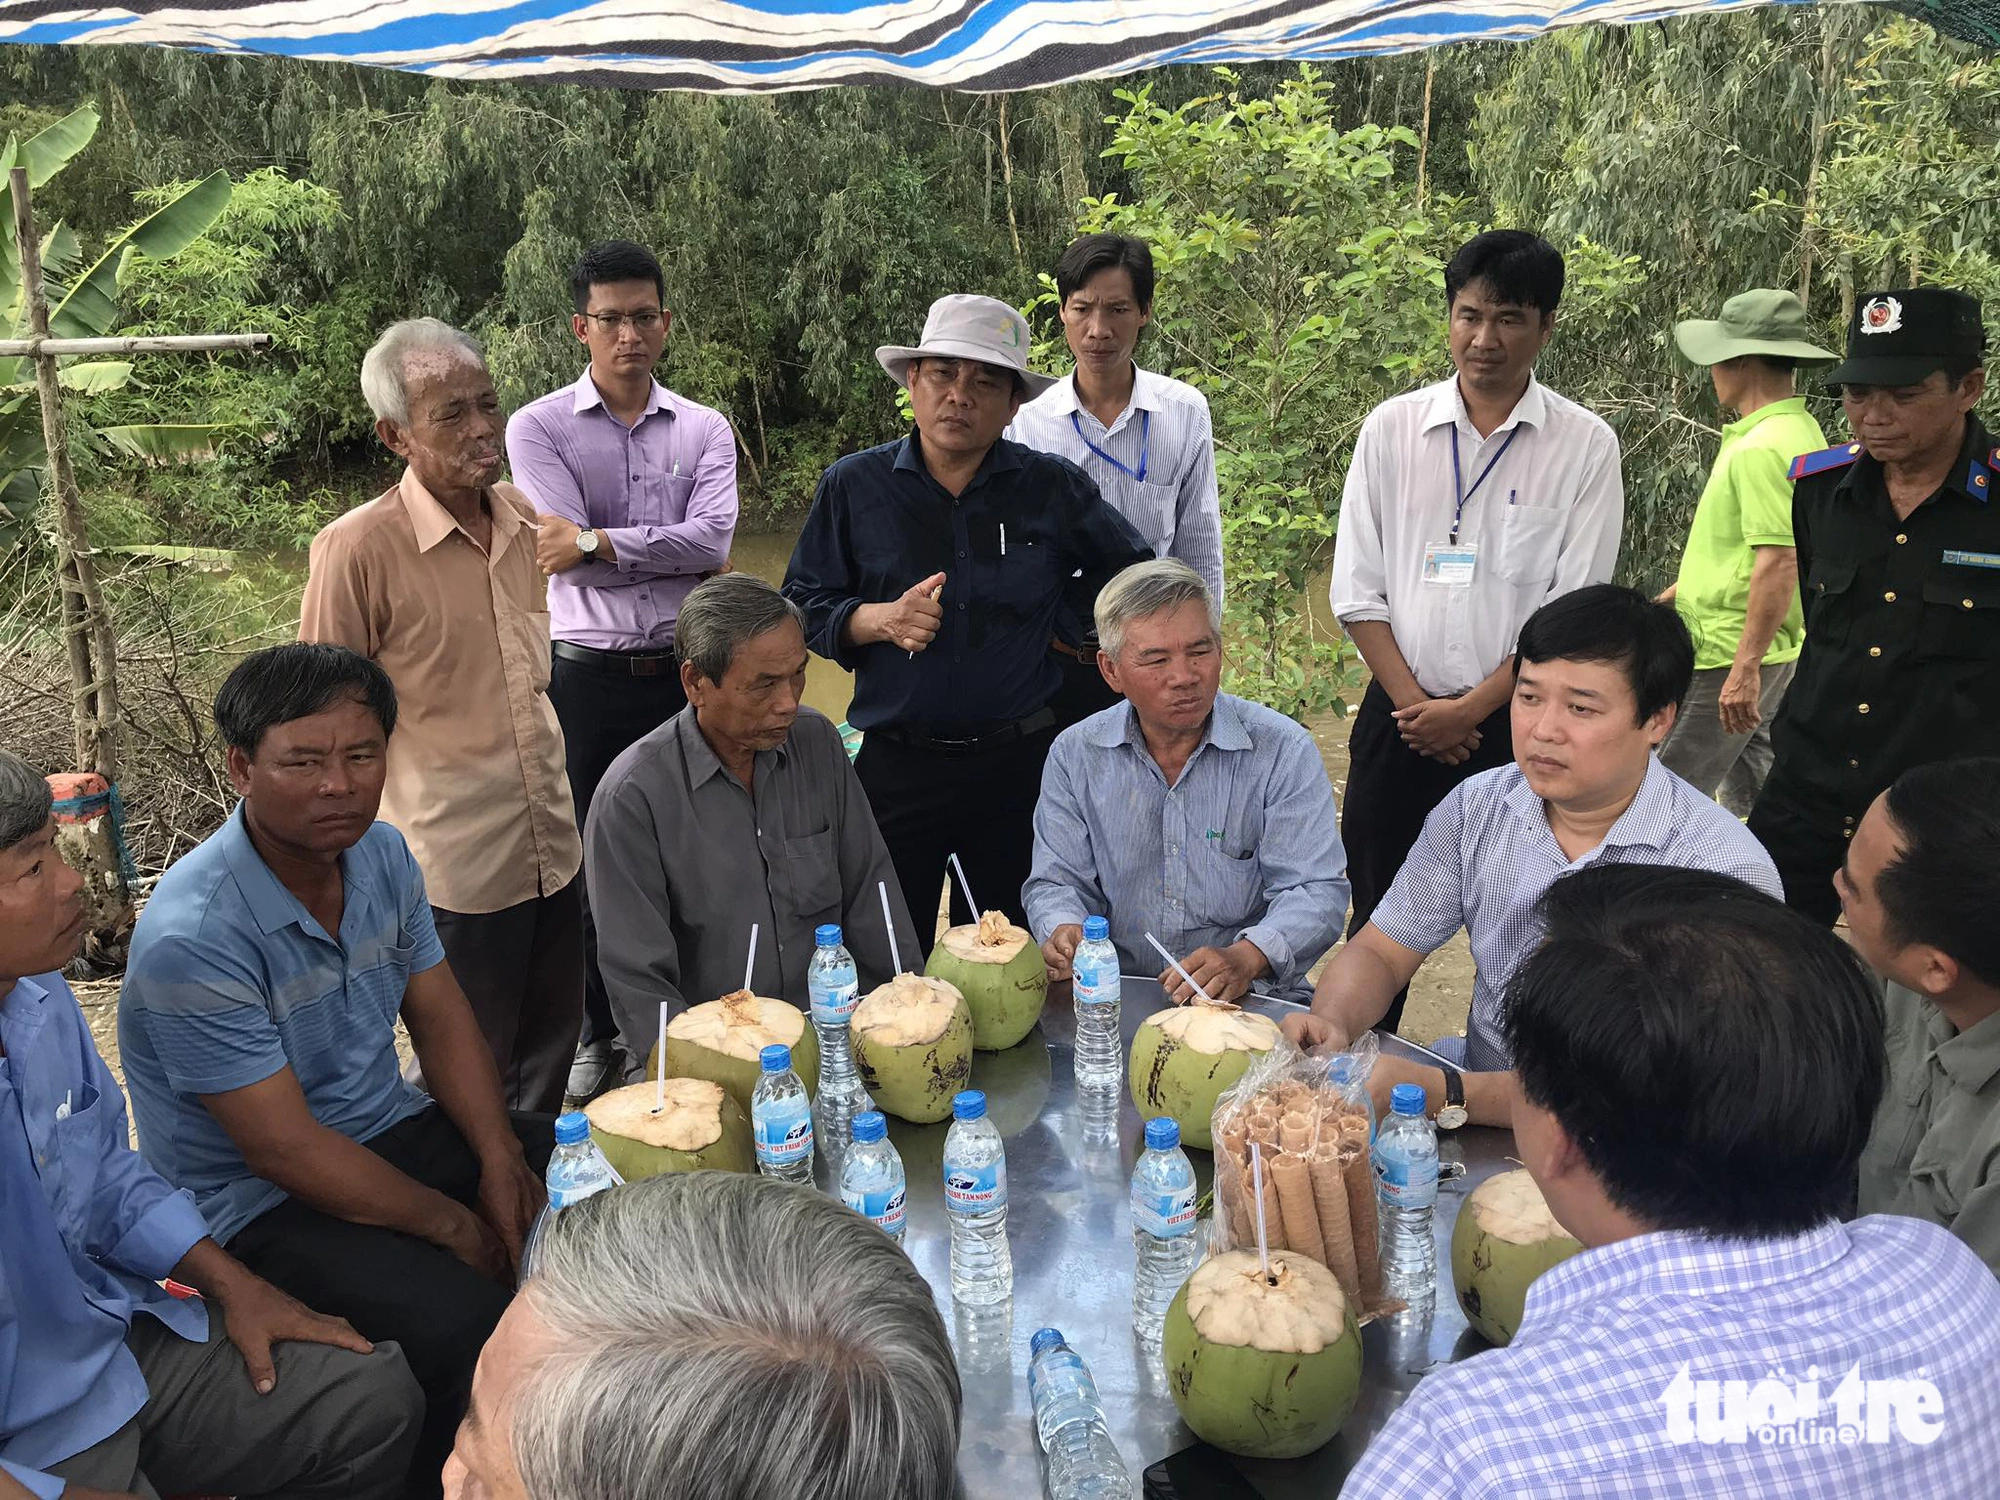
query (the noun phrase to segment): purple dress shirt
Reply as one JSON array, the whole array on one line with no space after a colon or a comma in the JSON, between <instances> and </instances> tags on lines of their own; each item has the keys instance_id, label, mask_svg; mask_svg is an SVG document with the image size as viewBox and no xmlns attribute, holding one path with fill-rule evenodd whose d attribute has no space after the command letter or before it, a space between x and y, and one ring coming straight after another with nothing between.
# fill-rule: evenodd
<instances>
[{"instance_id":1,"label":"purple dress shirt","mask_svg":"<svg viewBox=\"0 0 2000 1500\"><path fill-rule=\"evenodd\" d=\"M728 558L738 514L735 441L723 414L678 396L655 381L645 410L631 428L609 413L587 369L578 381L520 408L508 423L506 446L514 481L540 510L604 532L617 560L583 562L549 579L550 634L557 640L602 650L662 650L671 647L679 604L704 575L720 570Z\"/></svg>"}]
</instances>

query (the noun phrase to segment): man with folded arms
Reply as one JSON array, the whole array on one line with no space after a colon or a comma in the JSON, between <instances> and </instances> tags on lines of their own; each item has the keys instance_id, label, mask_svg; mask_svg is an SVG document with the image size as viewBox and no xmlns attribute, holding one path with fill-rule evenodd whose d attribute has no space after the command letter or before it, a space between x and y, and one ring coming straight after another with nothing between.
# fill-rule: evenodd
<instances>
[{"instance_id":1,"label":"man with folded arms","mask_svg":"<svg viewBox=\"0 0 2000 1500\"><path fill-rule=\"evenodd\" d=\"M1348 898L1334 799L1322 757L1308 730L1266 707L1219 692L1221 645L1216 605L1205 581L1187 564L1169 557L1137 564L1119 573L1097 596L1095 620L1103 676L1124 698L1059 735L1049 759L1035 816L1035 863L1023 897L1052 977L1068 979L1086 915L1105 915L1126 972L1149 973L1164 967L1145 935L1161 940L1212 999L1234 1003L1251 990L1304 1002L1311 994L1306 972L1337 939ZM1186 979L1168 966L1159 978L1176 1001L1192 998Z\"/></svg>"},{"instance_id":2,"label":"man with folded arms","mask_svg":"<svg viewBox=\"0 0 2000 1500\"><path fill-rule=\"evenodd\" d=\"M59 970L75 957L83 936L82 881L56 851L49 784L15 755L0 753L0 1495L93 1500L194 1492L385 1500L401 1495L422 1408L421 1393L395 1344L372 1346L341 1319L317 1315L254 1274L217 1244L198 1210L129 1147L123 1096ZM182 1301L158 1283L170 1276L203 1296Z\"/></svg>"},{"instance_id":3,"label":"man with folded arms","mask_svg":"<svg viewBox=\"0 0 2000 1500\"><path fill-rule=\"evenodd\" d=\"M1509 1346L1427 1374L1369 1446L1341 1492L1343 1500L1559 1495L1568 1500L1711 1500L1724 1496L1970 1496L1991 1494L2000 1463L2000 1285L1969 1249L1935 1225L1886 1214L1840 1223L1886 1074L1880 1002L1860 963L1826 928L1733 879L1707 872L1599 865L1556 882L1540 904L1545 939L1512 977L1503 1027L1521 1084L1512 1119L1515 1149L1558 1223L1585 1248L1533 1280L1519 1329Z\"/></svg>"},{"instance_id":4,"label":"man with folded arms","mask_svg":"<svg viewBox=\"0 0 2000 1500\"><path fill-rule=\"evenodd\" d=\"M725 567L738 515L735 438L726 416L670 391L654 377L672 323L660 263L644 246L614 239L588 247L571 272L572 332L589 351L589 366L578 380L518 410L507 425L507 455L514 479L537 509L536 557L548 583L553 656L548 696L562 724L577 825L582 828L603 773L626 748L685 708L674 651L676 612L700 579ZM588 1099L618 1076L618 1037L599 966L594 911L586 905L586 1019L566 1092Z\"/></svg>"}]
</instances>

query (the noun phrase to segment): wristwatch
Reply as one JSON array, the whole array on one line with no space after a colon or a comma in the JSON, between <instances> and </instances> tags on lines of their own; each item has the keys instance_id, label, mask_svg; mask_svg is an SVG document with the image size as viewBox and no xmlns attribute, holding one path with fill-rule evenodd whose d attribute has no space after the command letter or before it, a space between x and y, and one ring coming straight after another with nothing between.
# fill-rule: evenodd
<instances>
[{"instance_id":1,"label":"wristwatch","mask_svg":"<svg viewBox=\"0 0 2000 1500\"><path fill-rule=\"evenodd\" d=\"M574 542L579 552L586 558L593 557L599 549L600 539L598 533L593 529L586 528L579 531Z\"/></svg>"},{"instance_id":2,"label":"wristwatch","mask_svg":"<svg viewBox=\"0 0 2000 1500\"><path fill-rule=\"evenodd\" d=\"M1453 1131L1467 1123L1469 1115L1465 1102L1465 1092L1462 1073L1453 1067L1442 1067L1445 1082L1446 1102L1440 1109L1435 1120L1436 1127L1443 1131Z\"/></svg>"}]
</instances>

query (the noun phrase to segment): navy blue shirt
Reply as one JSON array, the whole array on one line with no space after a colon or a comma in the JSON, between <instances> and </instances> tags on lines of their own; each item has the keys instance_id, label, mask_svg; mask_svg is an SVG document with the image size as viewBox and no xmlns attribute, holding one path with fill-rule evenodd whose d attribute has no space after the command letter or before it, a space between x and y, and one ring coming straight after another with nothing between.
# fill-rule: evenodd
<instances>
[{"instance_id":1,"label":"navy blue shirt","mask_svg":"<svg viewBox=\"0 0 2000 1500\"><path fill-rule=\"evenodd\" d=\"M1093 480L1069 460L998 440L961 496L955 498L929 475L913 436L841 458L825 472L787 571L783 592L805 611L810 648L856 674L849 723L864 730L897 723L934 734L975 732L1032 715L1047 703L1061 680L1048 648L1066 595L1089 601L1114 573L1153 554L1141 537L1101 496ZM942 629L927 649L913 656L893 644L851 645L844 640L849 618L859 605L892 601L937 572L945 574Z\"/></svg>"}]
</instances>

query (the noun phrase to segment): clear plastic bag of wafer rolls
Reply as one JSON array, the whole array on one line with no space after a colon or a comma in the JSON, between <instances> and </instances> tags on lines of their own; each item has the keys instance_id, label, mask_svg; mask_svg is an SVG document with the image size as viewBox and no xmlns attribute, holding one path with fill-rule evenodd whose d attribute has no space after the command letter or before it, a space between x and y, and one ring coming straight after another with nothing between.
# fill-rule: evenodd
<instances>
[{"instance_id":1,"label":"clear plastic bag of wafer rolls","mask_svg":"<svg viewBox=\"0 0 2000 1500\"><path fill-rule=\"evenodd\" d=\"M1362 1323L1403 1306L1385 1294L1380 1263L1377 1201L1370 1152L1374 1121L1366 1086L1378 1050L1375 1035L1366 1032L1351 1051L1330 1057L1310 1056L1285 1042L1262 1054L1218 1102L1213 1116L1215 1208L1211 1232L1213 1253L1257 1244L1257 1173L1253 1170L1251 1145L1259 1146L1264 1227L1268 1247L1307 1255L1333 1271Z\"/></svg>"}]
</instances>

